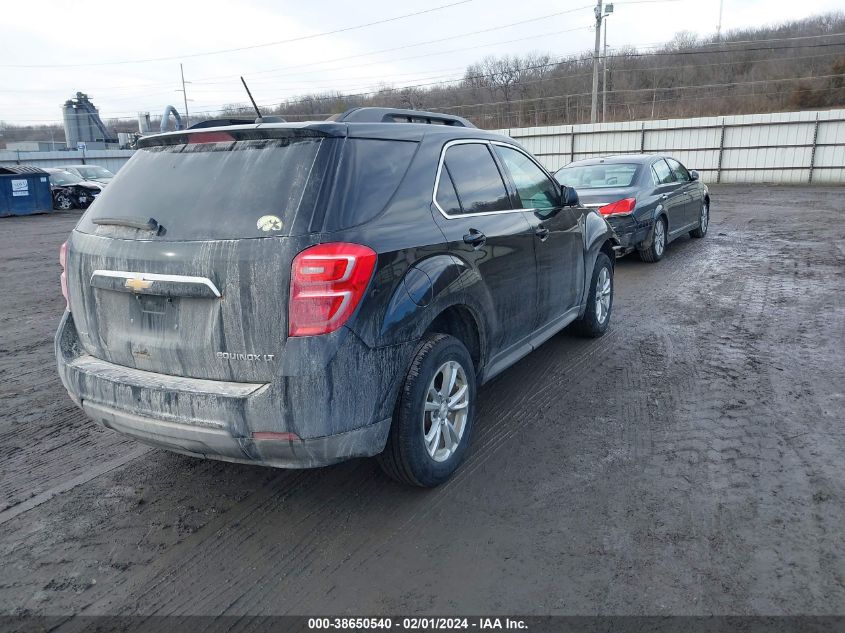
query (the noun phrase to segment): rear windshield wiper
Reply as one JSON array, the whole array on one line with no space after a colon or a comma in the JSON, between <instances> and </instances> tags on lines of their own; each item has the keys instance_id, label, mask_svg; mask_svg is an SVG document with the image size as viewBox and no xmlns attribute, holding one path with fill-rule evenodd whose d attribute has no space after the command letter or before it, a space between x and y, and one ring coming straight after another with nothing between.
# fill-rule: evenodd
<instances>
[{"instance_id":1,"label":"rear windshield wiper","mask_svg":"<svg viewBox=\"0 0 845 633\"><path fill-rule=\"evenodd\" d=\"M162 234L165 228L157 222L154 218L150 218L146 221L136 220L124 218L107 218L95 218L91 221L98 225L108 225L121 226L153 232L157 234Z\"/></svg>"}]
</instances>

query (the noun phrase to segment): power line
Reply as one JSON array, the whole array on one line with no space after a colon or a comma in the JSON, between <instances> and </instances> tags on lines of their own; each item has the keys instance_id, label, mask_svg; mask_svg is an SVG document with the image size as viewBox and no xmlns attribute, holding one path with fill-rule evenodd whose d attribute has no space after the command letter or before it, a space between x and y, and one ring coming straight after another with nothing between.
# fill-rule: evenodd
<instances>
[{"instance_id":1,"label":"power line","mask_svg":"<svg viewBox=\"0 0 845 633\"><path fill-rule=\"evenodd\" d=\"M757 97L798 93L805 92L827 92L838 89L835 87L825 87L821 88L795 88L784 91L772 91L737 94L729 94L689 96L667 99L648 100L616 104L617 107L648 105L655 103L674 103L691 101L735 99L744 99L750 97ZM527 111L524 115L545 114L560 112L575 109L587 109L587 105L575 105ZM473 120L499 118L510 118L521 114L516 112L506 112L504 113L488 113L472 115ZM707 115L711 116L721 116L719 115Z\"/></svg>"},{"instance_id":2,"label":"power line","mask_svg":"<svg viewBox=\"0 0 845 633\"><path fill-rule=\"evenodd\" d=\"M347 56L292 66L278 67L253 71L244 76L253 77L259 74L272 74L298 68L310 68L314 66L374 55L389 53L425 45L436 44L448 41L496 31L564 15L588 8L592 5L583 6L537 17L480 30L462 33L451 36L362 53L351 56ZM390 62L401 61L438 54L445 54L470 50L481 47L505 44L543 36L532 35L524 38L445 51L389 60ZM200 77L195 81L202 84L207 79L230 78L234 75L218 75L220 76ZM559 34L592 27L578 27L578 28L555 32L550 34ZM326 70L341 70L347 68L359 68L361 64L330 69ZM377 61L362 65L371 65L385 63L385 61ZM287 73L280 76L288 76L295 73Z\"/></svg>"},{"instance_id":3,"label":"power line","mask_svg":"<svg viewBox=\"0 0 845 633\"><path fill-rule=\"evenodd\" d=\"M399 92L411 89L436 86L453 83L492 77L498 74L494 72L471 75L465 75L448 80L414 84L397 87L386 87L375 90L352 93L343 93L335 95L317 95L305 98L301 96L298 100L303 102L347 100L391 92ZM729 61L706 64L666 66L650 68L616 68L613 73L634 72L651 72L657 70L672 70L686 68L699 68L705 66L718 66L742 64L750 63L747 61ZM574 75L561 75L519 82L519 86L555 81L564 81L591 76L591 72ZM749 60L753 63L769 63L789 61L797 59L808 59L829 57L831 53L821 55L792 58L781 58L761 60ZM547 63L525 66L519 70L524 71L556 66L561 62L556 61ZM295 99L265 104L261 104L264 107L274 107L291 104ZM460 90L470 90L478 88L474 86L459 87ZM653 90L648 88L644 90Z\"/></svg>"},{"instance_id":4,"label":"power line","mask_svg":"<svg viewBox=\"0 0 845 633\"><path fill-rule=\"evenodd\" d=\"M772 79L730 82L715 84L705 84L669 87L656 87L613 90L610 94L677 90L713 88L733 86L783 82L790 81L802 81L818 79L845 77L845 73L836 74ZM435 106L438 110L452 110L461 108L478 107L498 105L509 105L554 99L590 96L592 92L549 96L513 100L460 105L443 107Z\"/></svg>"},{"instance_id":5,"label":"power line","mask_svg":"<svg viewBox=\"0 0 845 633\"><path fill-rule=\"evenodd\" d=\"M302 41L365 28L372 26L388 23L437 11L472 2L474 0L459 0L452 3L380 20L358 25L345 27L329 31L277 41L241 47L189 54L152 58L106 62L63 64L0 64L0 67L11 68L40 68L63 67L89 67L145 63L177 60L230 53Z\"/></svg>"},{"instance_id":6,"label":"power line","mask_svg":"<svg viewBox=\"0 0 845 633\"><path fill-rule=\"evenodd\" d=\"M333 95L325 97L311 97L310 101L345 99L387 92L392 92L447 83L452 83L483 76L483 75L465 76L450 80L408 85L395 88L385 88L365 93ZM724 50L708 50L704 54L734 54L743 52L789 50L793 50L805 48L818 48L845 45L844 41L827 43L805 44L778 46L750 47L742 49ZM664 51L645 53L627 53L608 55L609 59L619 59L668 55L702 54L702 51ZM573 55L559 57L547 63L523 67L522 71L556 66L567 61L574 62L578 59ZM689 67L685 65L636 69L623 69L617 68L615 72L647 72L668 69ZM775 60L751 60L731 62L721 62L710 64L701 64L697 66L707 66L753 62L760 63L779 61L787 61L791 58L782 58ZM520 83L534 83L538 81L563 80L576 78L582 75L565 75L561 77L557 77ZM569 31L580 30L582 26L574 29L514 40L527 39L550 36ZM763 41L792 41L796 39L805 39L818 36L808 36L804 38L773 38ZM11 121L57 121L60 119L5 119ZM273 107L290 103L290 99L270 104L261 104L265 107ZM114 118L122 115L133 116L135 112L117 112L108 118ZM195 113L201 114L221 111L222 106L211 110L201 110ZM502 44L498 43L466 47L471 49ZM845 33L825 34L826 37L845 35ZM441 52L445 55L456 51L455 50ZM449 106L453 108L472 106ZM808 58L813 56L804 56Z\"/></svg>"},{"instance_id":7,"label":"power line","mask_svg":"<svg viewBox=\"0 0 845 633\"><path fill-rule=\"evenodd\" d=\"M496 42L492 43L442 51L392 60L397 61L422 57L428 57L436 55L445 55L466 50L470 50L492 46L499 46L504 44L527 40L528 39L534 40L546 37L554 36L583 29L588 27L575 27L575 28L536 35L505 41ZM316 100L337 99L348 98L347 95L338 95L340 96L312 97ZM272 107L283 104L284 101L280 102L267 104L263 102L262 107ZM372 91L372 94L377 94L384 90ZM399 89L406 89L415 86L407 86ZM432 82L432 85L443 82ZM209 110L205 112L213 112L217 110ZM194 83L201 83L198 80ZM395 89L385 89L389 91Z\"/></svg>"}]
</instances>

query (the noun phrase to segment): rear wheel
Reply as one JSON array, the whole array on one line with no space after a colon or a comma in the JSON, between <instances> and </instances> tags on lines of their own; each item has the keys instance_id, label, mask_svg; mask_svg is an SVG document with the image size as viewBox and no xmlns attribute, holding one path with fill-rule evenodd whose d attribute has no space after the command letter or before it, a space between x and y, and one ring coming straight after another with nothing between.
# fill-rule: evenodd
<instances>
[{"instance_id":1,"label":"rear wheel","mask_svg":"<svg viewBox=\"0 0 845 633\"><path fill-rule=\"evenodd\" d=\"M469 353L464 345L455 337L441 334L428 334L424 339L413 360L400 394L385 451L378 457L379 464L387 475L400 482L423 487L433 487L445 482L459 466L468 447L475 410L476 384L474 367Z\"/></svg>"},{"instance_id":2,"label":"rear wheel","mask_svg":"<svg viewBox=\"0 0 845 633\"><path fill-rule=\"evenodd\" d=\"M611 259L604 253L599 253L594 268L590 289L587 299L587 304L584 315L574 323L574 329L579 335L596 338L601 336L608 330L613 302L613 265Z\"/></svg>"},{"instance_id":3,"label":"rear wheel","mask_svg":"<svg viewBox=\"0 0 845 633\"><path fill-rule=\"evenodd\" d=\"M637 250L642 261L652 263L659 261L662 257L665 251L666 245L666 222L664 218L660 217L654 223L651 245L647 248Z\"/></svg>"},{"instance_id":4,"label":"rear wheel","mask_svg":"<svg viewBox=\"0 0 845 633\"><path fill-rule=\"evenodd\" d=\"M691 237L696 238L702 238L706 235L709 224L709 201L703 201L700 213L700 220L699 227L689 232Z\"/></svg>"}]
</instances>

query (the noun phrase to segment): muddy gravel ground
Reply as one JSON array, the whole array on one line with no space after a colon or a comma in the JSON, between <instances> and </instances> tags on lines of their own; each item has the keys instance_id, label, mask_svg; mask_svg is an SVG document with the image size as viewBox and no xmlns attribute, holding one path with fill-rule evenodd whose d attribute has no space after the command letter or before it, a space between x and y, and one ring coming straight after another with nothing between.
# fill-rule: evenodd
<instances>
[{"instance_id":1,"label":"muddy gravel ground","mask_svg":"<svg viewBox=\"0 0 845 633\"><path fill-rule=\"evenodd\" d=\"M79 216L73 212L0 221L0 613L25 614L646 614L843 614L845 604L845 187L713 187L713 221L706 239L681 238L655 266L639 262L635 256L618 260L613 324L605 338L589 341L562 333L481 390L479 415L469 457L455 478L437 490L410 489L384 479L373 460L358 460L318 471L284 471L194 459L142 446L92 424L74 407L57 380L51 342L63 305L58 286L57 249Z\"/></svg>"}]
</instances>

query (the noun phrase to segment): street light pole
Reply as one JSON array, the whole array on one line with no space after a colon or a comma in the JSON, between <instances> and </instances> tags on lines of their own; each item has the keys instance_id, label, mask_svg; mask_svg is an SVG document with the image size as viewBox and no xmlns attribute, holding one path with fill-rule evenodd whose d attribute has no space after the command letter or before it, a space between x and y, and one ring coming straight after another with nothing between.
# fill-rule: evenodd
<instances>
[{"instance_id":1,"label":"street light pole","mask_svg":"<svg viewBox=\"0 0 845 633\"><path fill-rule=\"evenodd\" d=\"M597 123L598 87L599 76L598 67L598 61L600 52L601 36L601 25L603 16L602 5L602 0L597 0L595 11L596 24L595 43L593 63L593 79L591 109L591 123Z\"/></svg>"}]
</instances>

